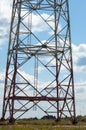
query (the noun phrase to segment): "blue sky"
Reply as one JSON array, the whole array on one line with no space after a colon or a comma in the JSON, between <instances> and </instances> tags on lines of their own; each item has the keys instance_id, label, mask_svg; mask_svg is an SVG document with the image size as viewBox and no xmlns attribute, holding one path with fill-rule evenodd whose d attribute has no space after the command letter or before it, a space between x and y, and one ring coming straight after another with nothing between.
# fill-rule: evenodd
<instances>
[{"instance_id":1,"label":"blue sky","mask_svg":"<svg viewBox=\"0 0 86 130\"><path fill-rule=\"evenodd\" d=\"M71 27L72 41L73 42L76 44L86 43L84 42L86 42L86 14L85 16L86 8L86 0L81 0L83 1L79 0L76 0L72 1L74 0L69 0L70 6L70 13L71 23Z\"/></svg>"},{"instance_id":2,"label":"blue sky","mask_svg":"<svg viewBox=\"0 0 86 130\"><path fill-rule=\"evenodd\" d=\"M86 14L85 16L86 8L86 0L69 0L70 8L70 14L71 32L71 38L73 49L73 54L74 72L75 88L76 106L76 111L77 115L82 114L82 115L86 115ZM2 0L4 1L0 1L0 96L1 94L0 100L2 105L3 94L4 78L4 76L6 65L7 50L9 37L10 20L11 12L11 8L12 0ZM1 110L2 108L0 104L0 106L0 117L1 115Z\"/></svg>"}]
</instances>

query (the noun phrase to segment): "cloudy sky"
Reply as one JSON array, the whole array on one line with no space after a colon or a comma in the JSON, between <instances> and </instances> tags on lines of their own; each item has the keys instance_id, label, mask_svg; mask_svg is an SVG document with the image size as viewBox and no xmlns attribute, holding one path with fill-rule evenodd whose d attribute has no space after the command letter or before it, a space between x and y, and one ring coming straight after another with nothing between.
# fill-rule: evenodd
<instances>
[{"instance_id":1,"label":"cloudy sky","mask_svg":"<svg viewBox=\"0 0 86 130\"><path fill-rule=\"evenodd\" d=\"M83 114L81 115L86 115L86 14L85 16L86 8L86 0L83 0L83 2L82 4L82 0L69 0L70 4L70 14L71 32L72 45L73 51L73 56L74 72L75 88L76 106L76 114L78 115ZM12 0L4 0L0 1L0 103L2 104L3 95L4 77L4 76L6 65L7 50L8 44L9 35L10 21L11 14ZM0 105L0 116L1 118L1 113L2 105ZM35 21L38 22L40 21Z\"/></svg>"}]
</instances>

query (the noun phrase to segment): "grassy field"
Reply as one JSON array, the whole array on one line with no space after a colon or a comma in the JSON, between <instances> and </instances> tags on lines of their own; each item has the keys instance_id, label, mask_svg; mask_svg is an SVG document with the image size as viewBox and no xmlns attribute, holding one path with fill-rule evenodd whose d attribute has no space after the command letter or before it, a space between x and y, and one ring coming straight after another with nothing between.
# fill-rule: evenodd
<instances>
[{"instance_id":1,"label":"grassy field","mask_svg":"<svg viewBox=\"0 0 86 130\"><path fill-rule=\"evenodd\" d=\"M27 125L23 126L25 125L19 125L21 126L17 125L19 126L13 125L9 125L11 126L0 126L0 130L86 130L86 127L82 127L78 126L79 127L69 126L71 127L67 126L63 126L65 127L59 126L33 126L35 125L31 126Z\"/></svg>"},{"instance_id":2,"label":"grassy field","mask_svg":"<svg viewBox=\"0 0 86 130\"><path fill-rule=\"evenodd\" d=\"M59 122L55 122L54 120L29 120L31 119L27 120L19 120L14 123L16 124L8 124L8 122L0 122L0 130L86 130L86 120L84 118L81 120L79 119L78 123L76 125L72 125L70 121L67 119L63 120Z\"/></svg>"}]
</instances>

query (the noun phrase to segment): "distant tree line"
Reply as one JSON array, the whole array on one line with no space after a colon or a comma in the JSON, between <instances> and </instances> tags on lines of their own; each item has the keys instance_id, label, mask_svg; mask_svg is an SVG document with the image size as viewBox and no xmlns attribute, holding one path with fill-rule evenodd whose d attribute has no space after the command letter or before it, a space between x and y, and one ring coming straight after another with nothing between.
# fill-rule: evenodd
<instances>
[{"instance_id":1,"label":"distant tree line","mask_svg":"<svg viewBox=\"0 0 86 130\"><path fill-rule=\"evenodd\" d=\"M56 119L56 117L52 115L47 115L49 116L44 116L40 119Z\"/></svg>"}]
</instances>

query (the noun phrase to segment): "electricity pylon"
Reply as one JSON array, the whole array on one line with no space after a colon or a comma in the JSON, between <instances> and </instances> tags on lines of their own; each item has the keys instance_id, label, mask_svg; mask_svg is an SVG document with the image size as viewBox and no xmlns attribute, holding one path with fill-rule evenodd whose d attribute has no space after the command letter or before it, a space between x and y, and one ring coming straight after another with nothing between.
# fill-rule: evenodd
<instances>
[{"instance_id":1,"label":"electricity pylon","mask_svg":"<svg viewBox=\"0 0 86 130\"><path fill-rule=\"evenodd\" d=\"M35 113L30 110L38 110L38 116L43 116L43 114L49 115L51 114L55 115L58 121L65 116L70 116L73 122L75 122L75 103L74 88L73 69L72 52L71 43L70 24L69 11L69 7L68 0L13 0L12 14L10 32L7 60L4 93L3 108L2 115L2 119L8 118L11 123L16 119L22 118L26 113L25 117L31 117L30 112Z\"/></svg>"}]
</instances>

